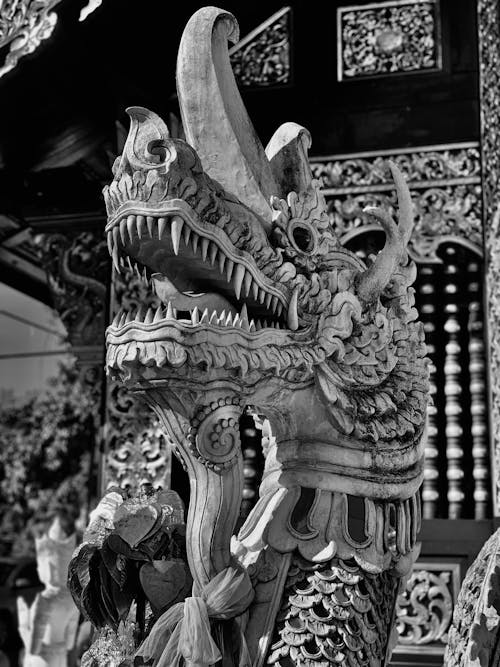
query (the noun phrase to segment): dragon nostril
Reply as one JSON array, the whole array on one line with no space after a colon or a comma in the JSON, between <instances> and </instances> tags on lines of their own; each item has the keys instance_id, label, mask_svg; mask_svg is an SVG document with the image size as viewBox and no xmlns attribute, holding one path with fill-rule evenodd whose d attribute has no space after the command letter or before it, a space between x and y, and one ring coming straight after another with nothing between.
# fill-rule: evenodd
<instances>
[{"instance_id":1,"label":"dragon nostril","mask_svg":"<svg viewBox=\"0 0 500 667\"><path fill-rule=\"evenodd\" d=\"M314 239L311 231L308 227L304 225L300 225L296 224L292 231L292 235L293 241L298 249L303 252L312 252L314 245Z\"/></svg>"}]
</instances>

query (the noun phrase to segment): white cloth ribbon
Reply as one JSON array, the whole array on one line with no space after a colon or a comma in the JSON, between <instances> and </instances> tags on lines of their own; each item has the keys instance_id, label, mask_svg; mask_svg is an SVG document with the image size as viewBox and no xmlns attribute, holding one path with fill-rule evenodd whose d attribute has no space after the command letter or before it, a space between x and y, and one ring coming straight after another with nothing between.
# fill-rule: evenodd
<instances>
[{"instance_id":1,"label":"white cloth ribbon","mask_svg":"<svg viewBox=\"0 0 500 667\"><path fill-rule=\"evenodd\" d=\"M178 667L181 657L185 660L187 667L207 667L222 659L221 652L211 636L210 618L221 620L233 618L240 615L247 609L253 598L253 588L247 573L233 567L228 567L220 572L205 586L200 597L188 597L184 601L173 606L158 618L149 635L135 654L146 660L154 659L154 667ZM240 632L241 650L240 667L246 667L248 663L248 652L243 634Z\"/></svg>"}]
</instances>

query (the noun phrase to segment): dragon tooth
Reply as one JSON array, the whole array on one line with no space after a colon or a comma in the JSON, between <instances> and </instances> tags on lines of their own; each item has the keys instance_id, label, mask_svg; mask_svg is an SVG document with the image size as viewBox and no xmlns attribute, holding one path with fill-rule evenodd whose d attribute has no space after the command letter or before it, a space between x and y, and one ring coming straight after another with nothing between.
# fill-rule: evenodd
<instances>
[{"instance_id":1,"label":"dragon tooth","mask_svg":"<svg viewBox=\"0 0 500 667\"><path fill-rule=\"evenodd\" d=\"M109 231L107 234L107 242L109 254L112 255L113 249L113 236L112 231Z\"/></svg>"},{"instance_id":2,"label":"dragon tooth","mask_svg":"<svg viewBox=\"0 0 500 667\"><path fill-rule=\"evenodd\" d=\"M120 269L118 251L118 247L115 245L113 248L112 257L113 263L116 270L119 275L121 273Z\"/></svg>"},{"instance_id":3,"label":"dragon tooth","mask_svg":"<svg viewBox=\"0 0 500 667\"><path fill-rule=\"evenodd\" d=\"M148 309L143 323L150 324L153 322L154 317L154 313L151 307L149 308Z\"/></svg>"},{"instance_id":4,"label":"dragon tooth","mask_svg":"<svg viewBox=\"0 0 500 667\"><path fill-rule=\"evenodd\" d=\"M175 255L178 255L179 249L180 238L184 224L184 220L179 216L173 216L171 223L171 236L172 244Z\"/></svg>"},{"instance_id":5,"label":"dragon tooth","mask_svg":"<svg viewBox=\"0 0 500 667\"><path fill-rule=\"evenodd\" d=\"M232 314L230 311L227 316L224 324L226 325L224 326L231 326L232 322Z\"/></svg>"},{"instance_id":6,"label":"dragon tooth","mask_svg":"<svg viewBox=\"0 0 500 667\"><path fill-rule=\"evenodd\" d=\"M125 322L126 322L127 316L126 312L123 312L118 325L120 327L124 326Z\"/></svg>"},{"instance_id":7,"label":"dragon tooth","mask_svg":"<svg viewBox=\"0 0 500 667\"><path fill-rule=\"evenodd\" d=\"M237 313L234 317L232 324L232 326L237 327L237 326L239 327L241 326L241 322L240 318L238 314Z\"/></svg>"},{"instance_id":8,"label":"dragon tooth","mask_svg":"<svg viewBox=\"0 0 500 667\"><path fill-rule=\"evenodd\" d=\"M280 302L279 301L277 308L277 315L280 317L283 311L283 304Z\"/></svg>"},{"instance_id":9,"label":"dragon tooth","mask_svg":"<svg viewBox=\"0 0 500 667\"><path fill-rule=\"evenodd\" d=\"M234 263L233 261L228 259L226 265L226 277L228 282L230 281L232 276L234 267Z\"/></svg>"},{"instance_id":10,"label":"dragon tooth","mask_svg":"<svg viewBox=\"0 0 500 667\"><path fill-rule=\"evenodd\" d=\"M234 274L233 282L233 286L237 299L239 299L241 294L241 288L243 280L245 276L245 269L243 265L237 264Z\"/></svg>"},{"instance_id":11,"label":"dragon tooth","mask_svg":"<svg viewBox=\"0 0 500 667\"><path fill-rule=\"evenodd\" d=\"M298 330L298 315L297 311L298 299L298 293L299 289L298 286L294 289L289 305L287 315L287 324L289 329L293 331Z\"/></svg>"},{"instance_id":12,"label":"dragon tooth","mask_svg":"<svg viewBox=\"0 0 500 667\"><path fill-rule=\"evenodd\" d=\"M216 324L218 319L218 316L216 310L214 310L211 315L210 317L209 324Z\"/></svg>"},{"instance_id":13,"label":"dragon tooth","mask_svg":"<svg viewBox=\"0 0 500 667\"><path fill-rule=\"evenodd\" d=\"M133 321L135 319L133 314L132 311L129 311L126 316L125 323L129 323Z\"/></svg>"},{"instance_id":14,"label":"dragon tooth","mask_svg":"<svg viewBox=\"0 0 500 667\"><path fill-rule=\"evenodd\" d=\"M223 273L226 260L226 257L222 251L219 252L218 260L218 264L220 272Z\"/></svg>"},{"instance_id":15,"label":"dragon tooth","mask_svg":"<svg viewBox=\"0 0 500 667\"><path fill-rule=\"evenodd\" d=\"M158 230L158 237L160 241L164 233L166 226L167 222L165 217L160 217L158 220L158 226L157 224Z\"/></svg>"},{"instance_id":16,"label":"dragon tooth","mask_svg":"<svg viewBox=\"0 0 500 667\"><path fill-rule=\"evenodd\" d=\"M141 276L143 281L144 281L147 285L149 281L148 278L147 271L146 267L144 267Z\"/></svg>"},{"instance_id":17,"label":"dragon tooth","mask_svg":"<svg viewBox=\"0 0 500 667\"><path fill-rule=\"evenodd\" d=\"M119 226L119 230L120 236L122 243L123 246L126 245L128 239L127 232L127 219L123 217L120 221Z\"/></svg>"},{"instance_id":18,"label":"dragon tooth","mask_svg":"<svg viewBox=\"0 0 500 667\"><path fill-rule=\"evenodd\" d=\"M201 244L202 259L204 262L207 258L207 256L208 248L210 243L209 239L205 238L203 238Z\"/></svg>"},{"instance_id":19,"label":"dragon tooth","mask_svg":"<svg viewBox=\"0 0 500 667\"><path fill-rule=\"evenodd\" d=\"M252 319L249 324L249 326L248 328L250 332L255 332L257 329L256 325L253 319Z\"/></svg>"},{"instance_id":20,"label":"dragon tooth","mask_svg":"<svg viewBox=\"0 0 500 667\"><path fill-rule=\"evenodd\" d=\"M259 289L257 284L254 279L254 281L252 283L252 294L255 301L259 300L258 299Z\"/></svg>"},{"instance_id":21,"label":"dragon tooth","mask_svg":"<svg viewBox=\"0 0 500 667\"><path fill-rule=\"evenodd\" d=\"M265 303L266 307L267 308L269 309L271 304L272 298L274 297L270 293L266 295Z\"/></svg>"},{"instance_id":22,"label":"dragon tooth","mask_svg":"<svg viewBox=\"0 0 500 667\"><path fill-rule=\"evenodd\" d=\"M194 254L195 253L196 253L199 241L199 235L193 232L191 242Z\"/></svg>"},{"instance_id":23,"label":"dragon tooth","mask_svg":"<svg viewBox=\"0 0 500 667\"><path fill-rule=\"evenodd\" d=\"M148 232L150 237L153 238L154 234L154 217L150 216L147 216L146 220Z\"/></svg>"},{"instance_id":24,"label":"dragon tooth","mask_svg":"<svg viewBox=\"0 0 500 667\"><path fill-rule=\"evenodd\" d=\"M115 315L112 321L111 326L115 326L114 327L118 326L119 318L120 320L121 310L119 310Z\"/></svg>"},{"instance_id":25,"label":"dragon tooth","mask_svg":"<svg viewBox=\"0 0 500 667\"><path fill-rule=\"evenodd\" d=\"M208 310L206 307L202 314L200 321L200 323L208 322L209 320L208 314Z\"/></svg>"},{"instance_id":26,"label":"dragon tooth","mask_svg":"<svg viewBox=\"0 0 500 667\"><path fill-rule=\"evenodd\" d=\"M127 255L127 259L128 267L131 272L133 272L134 268L129 255L128 257Z\"/></svg>"},{"instance_id":27,"label":"dragon tooth","mask_svg":"<svg viewBox=\"0 0 500 667\"><path fill-rule=\"evenodd\" d=\"M132 241L136 227L136 217L133 215L129 215L126 220L126 223L129 237L131 241Z\"/></svg>"},{"instance_id":28,"label":"dragon tooth","mask_svg":"<svg viewBox=\"0 0 500 667\"><path fill-rule=\"evenodd\" d=\"M220 325L222 324L223 326L226 316L225 311L224 309L218 318L218 324Z\"/></svg>"},{"instance_id":29,"label":"dragon tooth","mask_svg":"<svg viewBox=\"0 0 500 667\"><path fill-rule=\"evenodd\" d=\"M277 296L273 296L271 300L271 306L273 313L276 313L277 307L278 307L278 303L279 301Z\"/></svg>"},{"instance_id":30,"label":"dragon tooth","mask_svg":"<svg viewBox=\"0 0 500 667\"><path fill-rule=\"evenodd\" d=\"M191 229L186 223L183 228L183 236L186 247L187 246L189 242L191 235Z\"/></svg>"},{"instance_id":31,"label":"dragon tooth","mask_svg":"<svg viewBox=\"0 0 500 667\"><path fill-rule=\"evenodd\" d=\"M117 225L115 225L112 230L113 238L113 245L114 247L118 246L119 236L120 232L119 231L119 226Z\"/></svg>"},{"instance_id":32,"label":"dragon tooth","mask_svg":"<svg viewBox=\"0 0 500 667\"><path fill-rule=\"evenodd\" d=\"M217 245L216 244L212 242L210 248L209 258L212 266L214 265L217 255L219 250Z\"/></svg>"},{"instance_id":33,"label":"dragon tooth","mask_svg":"<svg viewBox=\"0 0 500 667\"><path fill-rule=\"evenodd\" d=\"M170 301L169 301L167 306L166 319L176 319L174 314L174 310Z\"/></svg>"},{"instance_id":34,"label":"dragon tooth","mask_svg":"<svg viewBox=\"0 0 500 667\"><path fill-rule=\"evenodd\" d=\"M253 280L251 273L247 271L245 275L244 282L245 296L249 296L248 295L250 291Z\"/></svg>"},{"instance_id":35,"label":"dragon tooth","mask_svg":"<svg viewBox=\"0 0 500 667\"><path fill-rule=\"evenodd\" d=\"M240 314L240 318L243 319L241 320L246 319L248 323L248 313L246 304L243 304Z\"/></svg>"},{"instance_id":36,"label":"dragon tooth","mask_svg":"<svg viewBox=\"0 0 500 667\"><path fill-rule=\"evenodd\" d=\"M153 320L154 323L158 322L162 319L163 315L162 313L162 309L161 305L159 306L158 306L155 312Z\"/></svg>"},{"instance_id":37,"label":"dragon tooth","mask_svg":"<svg viewBox=\"0 0 500 667\"><path fill-rule=\"evenodd\" d=\"M266 292L262 289L260 289L259 296L259 300L260 304L264 304L264 303L266 296Z\"/></svg>"},{"instance_id":38,"label":"dragon tooth","mask_svg":"<svg viewBox=\"0 0 500 667\"><path fill-rule=\"evenodd\" d=\"M193 325L196 325L200 323L199 311L197 307L195 307L191 313L191 321Z\"/></svg>"},{"instance_id":39,"label":"dragon tooth","mask_svg":"<svg viewBox=\"0 0 500 667\"><path fill-rule=\"evenodd\" d=\"M144 322L144 318L147 313L145 306L141 304L138 310L135 318L137 322Z\"/></svg>"}]
</instances>

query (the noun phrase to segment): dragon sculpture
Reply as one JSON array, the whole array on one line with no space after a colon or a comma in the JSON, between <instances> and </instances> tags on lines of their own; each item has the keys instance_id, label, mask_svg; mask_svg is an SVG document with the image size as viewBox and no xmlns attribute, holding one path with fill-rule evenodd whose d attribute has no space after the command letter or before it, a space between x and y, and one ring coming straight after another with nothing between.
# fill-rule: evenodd
<instances>
[{"instance_id":1,"label":"dragon sculpture","mask_svg":"<svg viewBox=\"0 0 500 667\"><path fill-rule=\"evenodd\" d=\"M245 110L231 70L227 43L239 40L236 18L222 10L209 6L198 11L186 25L178 54L177 87L187 141L171 137L161 118L144 108L130 107L131 128L122 154L113 165L114 180L104 191L108 214L107 241L117 272L126 261L152 283L164 307L119 314L107 330L107 371L146 399L160 419L188 473L192 489L186 528L186 552L193 583L192 594L161 613L137 654L159 666L183 664L264 665L383 665L389 657L396 598L402 577L409 572L417 554L427 397L427 366L422 325L417 320L412 287L416 269L405 251L412 229L411 198L401 173L390 164L398 199L399 222L379 208L367 211L385 229L385 247L367 264L340 245L331 226L319 183L313 180L308 162L309 133L294 122L281 125L264 151ZM241 501L243 475L238 419L250 410L263 432L265 463L259 500L237 536L233 535Z\"/></svg>"}]
</instances>

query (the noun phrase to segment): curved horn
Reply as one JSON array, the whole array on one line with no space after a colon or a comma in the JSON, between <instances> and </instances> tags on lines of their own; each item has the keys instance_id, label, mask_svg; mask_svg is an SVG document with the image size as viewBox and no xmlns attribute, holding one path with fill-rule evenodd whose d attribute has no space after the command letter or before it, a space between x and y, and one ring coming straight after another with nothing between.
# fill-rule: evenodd
<instances>
[{"instance_id":1,"label":"curved horn","mask_svg":"<svg viewBox=\"0 0 500 667\"><path fill-rule=\"evenodd\" d=\"M228 40L235 43L239 37L238 25L233 15L215 7L205 7L196 12L186 25L179 48L177 63L177 87L183 123L187 140L197 151L205 171L270 224L271 218L270 197L278 193L269 163L244 106L233 75L228 54Z\"/></svg>"},{"instance_id":2,"label":"curved horn","mask_svg":"<svg viewBox=\"0 0 500 667\"><path fill-rule=\"evenodd\" d=\"M310 186L312 179L312 173L308 158L308 151L311 145L311 136L307 129L293 122L286 122L277 129L267 146L265 151L270 163L275 178L280 187L279 194L283 199L292 191L299 193L305 191Z\"/></svg>"},{"instance_id":3,"label":"curved horn","mask_svg":"<svg viewBox=\"0 0 500 667\"><path fill-rule=\"evenodd\" d=\"M386 241L384 247L377 256L373 265L360 275L357 284L357 294L361 301L371 302L378 298L389 282L397 266L402 260L413 229L413 216L410 192L402 174L394 162L388 161L396 189L399 211L399 224L397 224L387 211L376 207L365 207L364 212L378 219L386 234Z\"/></svg>"}]
</instances>

